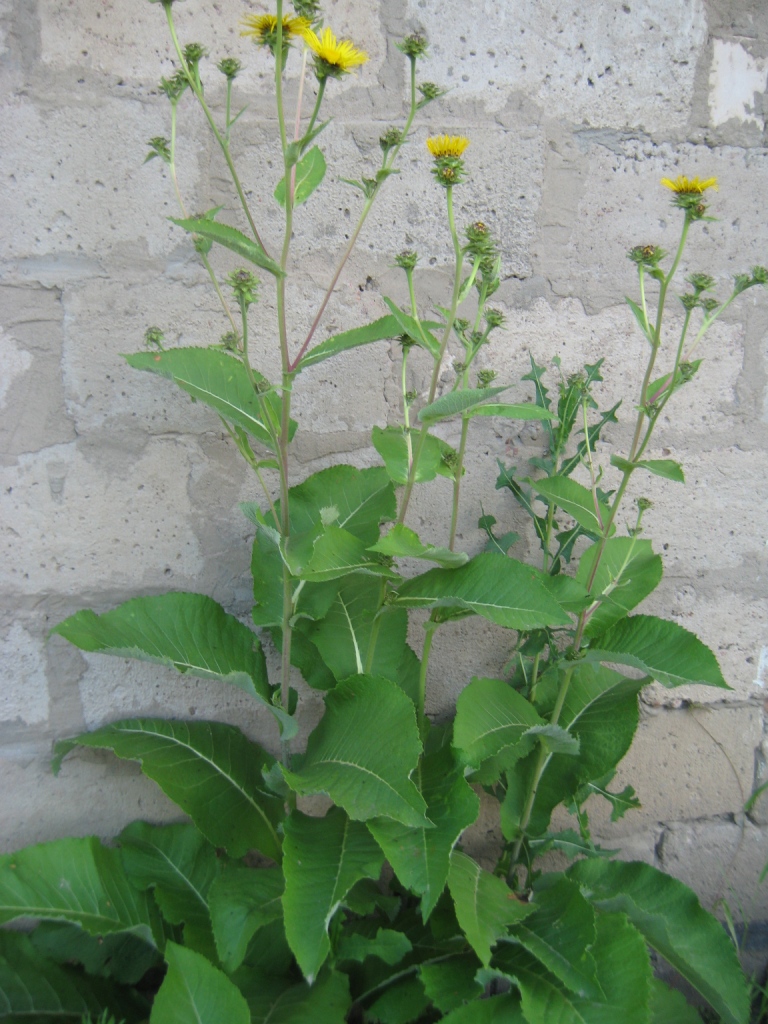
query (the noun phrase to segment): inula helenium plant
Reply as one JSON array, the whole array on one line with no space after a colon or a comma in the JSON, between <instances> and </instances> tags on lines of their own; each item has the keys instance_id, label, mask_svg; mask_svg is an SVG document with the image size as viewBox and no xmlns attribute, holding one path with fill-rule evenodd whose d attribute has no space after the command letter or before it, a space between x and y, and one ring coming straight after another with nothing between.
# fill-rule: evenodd
<instances>
[{"instance_id":1,"label":"inula helenium plant","mask_svg":"<svg viewBox=\"0 0 768 1024\"><path fill-rule=\"evenodd\" d=\"M652 473L684 485L683 467L648 453L659 416L690 398L701 370L700 341L739 293L768 279L760 265L740 275L724 299L708 274L677 275L689 234L708 218L714 179L664 178L677 219L677 237L640 240L628 254L637 271L637 295L627 301L644 340L646 364L639 394L627 395L620 413L635 423L629 447L606 458L603 432L621 410L598 405L603 359L568 377L531 361L522 404L505 397L516 381L500 379L477 358L505 317L492 303L501 281L501 250L491 222L456 223L455 189L472 189L472 140L446 131L430 136L420 157L433 171L431 203L444 211L453 248L453 285L426 319L418 300L420 267L433 253L392 252L408 303L384 297L385 316L326 336L325 311L372 208L402 165L419 112L442 94L418 72L428 41L415 34L397 44L410 74L406 117L381 133L377 167L348 179L358 217L308 328L289 308L293 230L329 171L322 143L338 82L366 62L365 41L338 38L313 0L246 17L238 28L254 42L253 59L273 72L281 168L249 204L233 155L240 62L178 37L172 0L136 14L166 17L177 69L160 83L169 136L151 138L147 160L157 160L178 200L177 228L188 235L221 303L220 330L205 348L166 345L161 309L130 366L165 378L211 409L258 481L262 500L232 510L252 522L253 612L248 625L204 594L177 593L134 599L101 614L81 610L54 629L81 650L154 662L248 693L275 730L267 751L229 723L145 718L125 719L57 744L56 765L77 745L135 760L189 818L181 824L132 823L109 845L92 838L53 841L0 858L1 921L36 920L35 930L0 932L0 1015L4 1020L318 1024L689 1024L702 1018L681 994L653 975L651 951L668 962L722 1022L747 1024L748 988L729 937L684 885L646 864L620 861L592 840L586 805L591 795L609 802L615 820L638 804L633 788L610 789L638 725L638 695L645 684L727 686L714 655L697 637L671 621L635 611L662 579L662 560L644 531L643 481ZM401 422L371 430L377 463L363 470L339 461L297 483L291 451L308 368L327 360L330 374L351 349L389 344L400 365ZM482 495L462 490L469 431L484 431L486 417L538 422L541 452L525 464L500 464L497 486L529 519L539 550L530 564L515 556L524 546L482 512ZM493 676L466 678L448 721L426 715L431 655L447 622L477 616L506 632L506 655ZM192 214L177 177L177 129L195 103L213 134L231 179L231 205ZM462 835L478 818L481 793L494 808L500 836L494 863L482 865L462 850ZM415 487L452 488L449 520L421 537L408 517ZM297 739L306 687L323 692L324 713L304 744ZM479 513L473 553L456 549L459 507ZM274 244L258 214L269 206L282 212L282 238ZM420 392L410 360L416 349L432 370ZM283 78L290 66L299 101L287 110ZM266 302L277 312L274 337L258 310ZM441 424L456 422L458 448L443 440ZM227 92L219 106L208 101L218 82Z\"/></svg>"}]
</instances>

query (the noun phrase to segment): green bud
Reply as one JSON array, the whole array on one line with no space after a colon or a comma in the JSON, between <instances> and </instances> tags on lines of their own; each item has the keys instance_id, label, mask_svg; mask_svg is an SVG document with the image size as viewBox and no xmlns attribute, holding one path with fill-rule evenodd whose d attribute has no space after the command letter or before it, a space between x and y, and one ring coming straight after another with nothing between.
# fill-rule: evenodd
<instances>
[{"instance_id":1,"label":"green bud","mask_svg":"<svg viewBox=\"0 0 768 1024\"><path fill-rule=\"evenodd\" d=\"M693 286L697 293L708 290L711 290L715 285L715 279L709 275L702 273L695 273L688 276L686 280Z\"/></svg>"},{"instance_id":2,"label":"green bud","mask_svg":"<svg viewBox=\"0 0 768 1024\"><path fill-rule=\"evenodd\" d=\"M700 306L707 314L711 313L721 305L718 300L713 297L707 297L700 299Z\"/></svg>"},{"instance_id":3,"label":"green bud","mask_svg":"<svg viewBox=\"0 0 768 1024\"><path fill-rule=\"evenodd\" d=\"M434 83L430 82L419 83L417 87L423 98L418 105L420 108L445 94L445 90L442 89Z\"/></svg>"},{"instance_id":4,"label":"green bud","mask_svg":"<svg viewBox=\"0 0 768 1024\"><path fill-rule=\"evenodd\" d=\"M484 315L485 322L489 330L495 329L503 326L505 322L505 317L503 313L496 309L486 309Z\"/></svg>"},{"instance_id":5,"label":"green bud","mask_svg":"<svg viewBox=\"0 0 768 1024\"><path fill-rule=\"evenodd\" d=\"M395 257L395 265L406 271L411 271L416 267L419 258L417 252L410 250L404 250Z\"/></svg>"},{"instance_id":6,"label":"green bud","mask_svg":"<svg viewBox=\"0 0 768 1024\"><path fill-rule=\"evenodd\" d=\"M402 132L397 127L389 127L379 139L380 147L385 154L392 148L401 144L403 140Z\"/></svg>"},{"instance_id":7,"label":"green bud","mask_svg":"<svg viewBox=\"0 0 768 1024\"><path fill-rule=\"evenodd\" d=\"M665 250L653 245L634 246L627 254L629 259L635 263L652 269L656 267L666 254Z\"/></svg>"},{"instance_id":8,"label":"green bud","mask_svg":"<svg viewBox=\"0 0 768 1024\"><path fill-rule=\"evenodd\" d=\"M184 91L188 88L189 84L186 74L183 70L178 70L168 79L162 78L159 84L160 89L172 103L176 103Z\"/></svg>"},{"instance_id":9,"label":"green bud","mask_svg":"<svg viewBox=\"0 0 768 1024\"><path fill-rule=\"evenodd\" d=\"M144 336L145 345L149 348L155 347L162 350L165 337L164 332L159 327L151 326L146 329Z\"/></svg>"},{"instance_id":10,"label":"green bud","mask_svg":"<svg viewBox=\"0 0 768 1024\"><path fill-rule=\"evenodd\" d=\"M311 22L316 22L321 14L321 9L319 0L292 0L292 5L296 13L300 17L305 17Z\"/></svg>"},{"instance_id":11,"label":"green bud","mask_svg":"<svg viewBox=\"0 0 768 1024\"><path fill-rule=\"evenodd\" d=\"M150 151L146 157L144 163L148 162L156 157L161 158L165 164L170 164L171 160L170 145L169 140L164 137L154 137L146 144L150 147Z\"/></svg>"},{"instance_id":12,"label":"green bud","mask_svg":"<svg viewBox=\"0 0 768 1024\"><path fill-rule=\"evenodd\" d=\"M408 351L418 343L410 335L403 333L397 339L404 353Z\"/></svg>"},{"instance_id":13,"label":"green bud","mask_svg":"<svg viewBox=\"0 0 768 1024\"><path fill-rule=\"evenodd\" d=\"M251 304L257 300L257 292L259 281L248 269L241 268L228 275L227 282L232 288L238 303L247 306Z\"/></svg>"},{"instance_id":14,"label":"green bud","mask_svg":"<svg viewBox=\"0 0 768 1024\"><path fill-rule=\"evenodd\" d=\"M220 343L222 347L230 351L238 351L240 347L240 336L234 331L229 331L222 335L220 339Z\"/></svg>"},{"instance_id":15,"label":"green bud","mask_svg":"<svg viewBox=\"0 0 768 1024\"><path fill-rule=\"evenodd\" d=\"M498 373L494 370L489 368L478 370L477 379L477 384L478 388L483 389L488 388L498 376Z\"/></svg>"},{"instance_id":16,"label":"green bud","mask_svg":"<svg viewBox=\"0 0 768 1024\"><path fill-rule=\"evenodd\" d=\"M455 470L459 464L459 455L455 450L451 449L444 452L441 457L441 462L451 470Z\"/></svg>"},{"instance_id":17,"label":"green bud","mask_svg":"<svg viewBox=\"0 0 768 1024\"><path fill-rule=\"evenodd\" d=\"M217 68L228 80L232 80L237 77L242 68L242 64L237 58L227 57L219 61Z\"/></svg>"},{"instance_id":18,"label":"green bud","mask_svg":"<svg viewBox=\"0 0 768 1024\"><path fill-rule=\"evenodd\" d=\"M768 269L759 265L752 268L752 277L755 284L764 285L768 284Z\"/></svg>"},{"instance_id":19,"label":"green bud","mask_svg":"<svg viewBox=\"0 0 768 1024\"><path fill-rule=\"evenodd\" d=\"M734 279L734 290L735 294L739 294L751 286L753 282L750 275L742 273L743 274L736 275Z\"/></svg>"},{"instance_id":20,"label":"green bud","mask_svg":"<svg viewBox=\"0 0 768 1024\"><path fill-rule=\"evenodd\" d=\"M653 507L653 502L648 499L644 497L640 497L635 500L639 511L641 515L642 514Z\"/></svg>"},{"instance_id":21,"label":"green bud","mask_svg":"<svg viewBox=\"0 0 768 1024\"><path fill-rule=\"evenodd\" d=\"M186 45L183 49L183 55L186 62L193 68L197 65L202 58L208 55L207 49L201 44L192 42Z\"/></svg>"},{"instance_id":22,"label":"green bud","mask_svg":"<svg viewBox=\"0 0 768 1024\"><path fill-rule=\"evenodd\" d=\"M467 362L459 360L454 360L452 365L454 370L457 374L462 374L467 368Z\"/></svg>"},{"instance_id":23,"label":"green bud","mask_svg":"<svg viewBox=\"0 0 768 1024\"><path fill-rule=\"evenodd\" d=\"M406 404L410 406L416 401L418 397L418 393L414 390L410 390L405 393L405 400Z\"/></svg>"},{"instance_id":24,"label":"green bud","mask_svg":"<svg viewBox=\"0 0 768 1024\"><path fill-rule=\"evenodd\" d=\"M699 306L699 300L698 296L692 293L687 293L680 296L680 300L685 309L690 312Z\"/></svg>"},{"instance_id":25,"label":"green bud","mask_svg":"<svg viewBox=\"0 0 768 1024\"><path fill-rule=\"evenodd\" d=\"M415 33L406 37L400 42L396 44L398 49L410 59L414 60L419 57L425 56L427 52L428 47L426 38L419 33Z\"/></svg>"}]
</instances>

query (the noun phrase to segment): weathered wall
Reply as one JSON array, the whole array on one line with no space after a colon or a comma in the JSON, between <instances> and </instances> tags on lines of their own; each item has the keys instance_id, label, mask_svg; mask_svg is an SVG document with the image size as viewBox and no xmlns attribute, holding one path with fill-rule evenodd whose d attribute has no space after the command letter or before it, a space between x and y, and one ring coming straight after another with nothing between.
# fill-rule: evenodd
<instances>
[{"instance_id":1,"label":"weathered wall","mask_svg":"<svg viewBox=\"0 0 768 1024\"><path fill-rule=\"evenodd\" d=\"M110 835L135 816L159 818L173 809L135 769L108 756L73 755L55 780L48 767L51 740L134 712L224 718L271 744L271 724L242 695L144 666L83 656L46 630L80 606L104 610L130 596L181 588L206 592L240 614L249 608L249 527L235 503L259 496L213 416L165 383L128 370L119 353L139 348L146 325L160 323L173 344L216 340L226 327L189 241L163 218L177 211L159 160L142 167L148 137L167 133L168 108L155 83L172 69L162 10L141 0L0 0L0 182L0 450L3 612L0 621L0 841L4 849L69 833ZM445 300L448 238L422 142L428 133L456 130L472 138L466 161L474 181L457 192L459 223L482 216L503 238L505 282L495 301L508 319L482 357L506 381L518 381L532 353L540 363L558 354L567 373L605 353L604 404L626 395L624 420L608 437L624 445L644 347L622 297L633 289L633 269L624 252L635 243L674 244L679 223L658 180L664 175L718 175L717 221L695 229L684 269L710 271L726 290L730 275L766 260L768 9L761 0L656 0L570 5L547 0L457 0L330 0L327 22L366 49L372 58L356 77L329 86L328 109L335 120L324 136L332 171L298 223L295 247L306 274L293 291L298 335L354 220L360 199L337 178L371 171L381 129L402 116L405 80L394 40L412 29L425 29L433 48L423 74L453 91L425 112L399 178L390 180L324 323L327 333L360 324L382 313L381 293L405 297L391 257L406 245L422 252L424 303ZM732 891L751 917L768 917L768 885L757 888L758 871L768 857L768 800L746 821L739 810L764 770L764 685L768 679L768 295L750 290L706 340L706 365L656 434L654 449L685 464L687 487L652 478L641 485L655 505L645 522L665 560L666 578L648 608L692 628L717 651L733 691L647 692L639 737L620 774L638 789L644 808L611 827L596 809L594 820L608 840L685 878L710 902ZM295 403L302 428L295 444L298 476L328 465L334 452L362 466L374 460L368 430L397 417L396 352L382 343L306 373ZM237 129L236 155L268 240L278 237L278 212L268 199L278 176L268 59L239 35L240 3L190 1L176 6L181 37L248 61L237 90L249 106ZM491 421L476 433L459 543L477 551L479 502L506 527L518 522L512 502L493 488L497 459L525 458L536 450L536 430ZM465 621L449 627L434 660L431 711L445 710L473 671L493 674L504 659L505 637L485 623ZM187 101L182 104L181 185L191 211L227 202L221 161ZM438 483L413 506L425 539L445 541L435 524L450 496ZM274 312L267 296L260 308L267 340ZM265 373L276 370L274 350L256 354ZM215 104L224 96L211 66L209 93ZM317 696L305 697L304 721L316 718Z\"/></svg>"}]
</instances>

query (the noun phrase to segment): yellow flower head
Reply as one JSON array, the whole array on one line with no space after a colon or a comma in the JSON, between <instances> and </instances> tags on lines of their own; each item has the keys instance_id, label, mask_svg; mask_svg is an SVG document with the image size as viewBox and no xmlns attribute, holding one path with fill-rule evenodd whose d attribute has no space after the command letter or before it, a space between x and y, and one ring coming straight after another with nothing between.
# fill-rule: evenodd
<instances>
[{"instance_id":1,"label":"yellow flower head","mask_svg":"<svg viewBox=\"0 0 768 1024\"><path fill-rule=\"evenodd\" d=\"M240 35L252 37L258 44L273 47L276 43L276 36L278 24L276 15L265 14L261 15L246 15L243 19L243 29ZM311 28L311 24L308 18L284 16L282 20L282 29L283 41L287 43L291 39L297 37L304 37Z\"/></svg>"},{"instance_id":2,"label":"yellow flower head","mask_svg":"<svg viewBox=\"0 0 768 1024\"><path fill-rule=\"evenodd\" d=\"M320 36L310 29L304 36L306 44L316 56L315 67L319 78L338 77L365 63L368 59L368 55L355 47L350 40L338 40L329 28L325 28Z\"/></svg>"},{"instance_id":3,"label":"yellow flower head","mask_svg":"<svg viewBox=\"0 0 768 1024\"><path fill-rule=\"evenodd\" d=\"M679 176L674 179L665 178L661 179L661 184L672 191L677 195L700 195L710 188L718 189L717 178L714 177L702 180L698 177L690 178L683 176Z\"/></svg>"},{"instance_id":4,"label":"yellow flower head","mask_svg":"<svg viewBox=\"0 0 768 1024\"><path fill-rule=\"evenodd\" d=\"M454 136L442 135L428 138L426 143L429 151L435 159L440 159L448 157L460 158L469 144L469 140L462 136Z\"/></svg>"}]
</instances>

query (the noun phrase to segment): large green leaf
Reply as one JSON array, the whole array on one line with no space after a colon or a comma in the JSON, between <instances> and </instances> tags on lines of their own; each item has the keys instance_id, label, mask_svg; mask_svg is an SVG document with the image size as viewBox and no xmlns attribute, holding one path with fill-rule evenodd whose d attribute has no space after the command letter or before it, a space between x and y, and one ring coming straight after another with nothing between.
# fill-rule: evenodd
<instances>
[{"instance_id":1,"label":"large green leaf","mask_svg":"<svg viewBox=\"0 0 768 1024\"><path fill-rule=\"evenodd\" d=\"M569 989L584 998L599 998L601 993L597 983L595 961L590 951L596 940L595 910L581 893L577 884L560 876L554 883L535 892L532 902L533 912L523 921L511 929L511 939L524 947Z\"/></svg>"},{"instance_id":2,"label":"large green leaf","mask_svg":"<svg viewBox=\"0 0 768 1024\"><path fill-rule=\"evenodd\" d=\"M591 598L601 603L588 617L584 635L590 637L598 635L624 617L656 588L662 577L663 567L660 556L654 554L650 541L627 537L606 540L591 587ZM582 553L575 578L586 586L593 574L596 559L600 549L599 544L594 544Z\"/></svg>"},{"instance_id":3,"label":"large green leaf","mask_svg":"<svg viewBox=\"0 0 768 1024\"><path fill-rule=\"evenodd\" d=\"M266 868L254 869L234 864L229 866L213 881L208 894L208 901L218 955L226 970L231 973L242 963L250 940L257 931L269 923L282 917L282 904L281 899L284 889L284 878L280 868Z\"/></svg>"},{"instance_id":4,"label":"large green leaf","mask_svg":"<svg viewBox=\"0 0 768 1024\"><path fill-rule=\"evenodd\" d=\"M252 1024L345 1024L347 1012L351 1004L348 976L334 971L325 973L311 987L305 983L296 984L294 980L251 971L241 980L238 976L238 983L249 1005Z\"/></svg>"},{"instance_id":5,"label":"large green leaf","mask_svg":"<svg viewBox=\"0 0 768 1024\"><path fill-rule=\"evenodd\" d=\"M313 582L325 582L355 573L360 573L395 579L399 578L379 557L370 553L366 544L349 531L333 526L327 526L313 543L311 556L305 565L294 570L301 579Z\"/></svg>"},{"instance_id":6,"label":"large green leaf","mask_svg":"<svg viewBox=\"0 0 768 1024\"><path fill-rule=\"evenodd\" d=\"M623 619L606 632L592 640L591 645L584 655L587 661L603 661L626 665L641 670L667 687L674 687L688 683L696 683L730 689L723 677L715 655L698 637L673 622L652 616L638 615Z\"/></svg>"},{"instance_id":7,"label":"large green leaf","mask_svg":"<svg viewBox=\"0 0 768 1024\"><path fill-rule=\"evenodd\" d=\"M450 855L463 831L476 820L479 809L479 800L464 778L462 768L454 762L449 747L425 755L419 767L421 791L427 805L427 815L435 828L410 828L390 819L377 818L368 822L369 829L381 847L401 883L421 897L420 908L423 921L427 920L444 889L448 875Z\"/></svg>"},{"instance_id":8,"label":"large green leaf","mask_svg":"<svg viewBox=\"0 0 768 1024\"><path fill-rule=\"evenodd\" d=\"M592 491L568 477L560 476L552 476L544 479L528 481L535 492L547 499L549 503L560 508L574 519L588 532L594 534L602 534L603 524L607 522L610 514L608 507L602 502L598 501L596 506Z\"/></svg>"},{"instance_id":9,"label":"large green leaf","mask_svg":"<svg viewBox=\"0 0 768 1024\"><path fill-rule=\"evenodd\" d=\"M472 859L464 854L454 850L451 855L448 885L454 904L458 921L468 941L485 967L490 963L492 948L500 938L506 935L509 926L520 922L534 910L532 906L519 900L502 879L486 871Z\"/></svg>"},{"instance_id":10,"label":"large green leaf","mask_svg":"<svg viewBox=\"0 0 768 1024\"><path fill-rule=\"evenodd\" d=\"M453 742L463 763L476 768L488 759L494 757L505 750L518 756L526 754L534 745L534 740L530 738L523 742L523 738L531 727L545 724L531 703L503 680L475 677L459 696L456 707Z\"/></svg>"},{"instance_id":11,"label":"large green leaf","mask_svg":"<svg viewBox=\"0 0 768 1024\"><path fill-rule=\"evenodd\" d=\"M702 1019L697 1010L687 1003L685 998L681 992L670 987L659 979L653 978L651 985L650 1012L650 1024L702 1024Z\"/></svg>"},{"instance_id":12,"label":"large green leaf","mask_svg":"<svg viewBox=\"0 0 768 1024\"><path fill-rule=\"evenodd\" d=\"M263 524L257 522L251 557L251 568L253 583L254 606L252 612L252 617L255 624L262 627L281 626L283 616L283 561L279 545L279 537L273 529L265 528Z\"/></svg>"},{"instance_id":13,"label":"large green leaf","mask_svg":"<svg viewBox=\"0 0 768 1024\"><path fill-rule=\"evenodd\" d=\"M396 500L393 486L384 468L378 467L362 470L342 464L317 472L289 491L291 533L300 534L313 529L323 522L329 522L351 534L367 546L375 543L379 536L381 523L396 518Z\"/></svg>"},{"instance_id":14,"label":"large green leaf","mask_svg":"<svg viewBox=\"0 0 768 1024\"><path fill-rule=\"evenodd\" d=\"M581 663L573 671L558 723L579 742L578 758L568 754L554 754L550 756L540 780L528 830L531 835L539 835L547 829L552 811L557 804L571 798L582 785L593 780L601 779L613 770L629 748L637 727L639 713L637 695L643 684L642 680L629 679L605 668ZM539 755L534 751L508 771L508 790L502 805L501 818L502 829L507 838L515 838L519 821ZM555 699L546 689L558 686L558 676L556 672L553 677L542 682L542 698Z\"/></svg>"},{"instance_id":15,"label":"large green leaf","mask_svg":"<svg viewBox=\"0 0 768 1024\"><path fill-rule=\"evenodd\" d=\"M269 703L271 694L264 656L258 639L254 633L206 595L188 593L170 593L156 596L135 598L100 616L89 610L81 610L52 629L82 650L148 661L176 668L180 672L230 683Z\"/></svg>"},{"instance_id":16,"label":"large green leaf","mask_svg":"<svg viewBox=\"0 0 768 1024\"><path fill-rule=\"evenodd\" d=\"M347 932L342 935L336 951L336 960L349 960L362 963L369 957L376 957L392 967L400 962L414 948L405 933L393 929L379 928L374 936L369 936L356 932Z\"/></svg>"},{"instance_id":17,"label":"large green leaf","mask_svg":"<svg viewBox=\"0 0 768 1024\"><path fill-rule=\"evenodd\" d=\"M305 202L321 183L326 173L326 162L323 154L318 146L313 146L298 162L295 166L295 178L293 200L293 205L297 206ZM285 177L278 184L275 190L275 198L281 207L285 207L286 194Z\"/></svg>"},{"instance_id":18,"label":"large green leaf","mask_svg":"<svg viewBox=\"0 0 768 1024\"><path fill-rule=\"evenodd\" d=\"M0 856L0 925L21 918L62 920L79 925L91 934L104 935L119 932L131 932L152 944L152 918L147 896L134 888L125 874L118 849L104 847L95 837L63 839L28 847L11 854Z\"/></svg>"},{"instance_id":19,"label":"large green leaf","mask_svg":"<svg viewBox=\"0 0 768 1024\"><path fill-rule=\"evenodd\" d=\"M652 947L670 962L673 966L717 1011L725 1024L745 1024L749 1017L749 999L747 983L733 946L719 922L702 908L695 894L681 882L646 864L586 860L572 865L567 874L580 884L588 899L604 910L625 914Z\"/></svg>"},{"instance_id":20,"label":"large green leaf","mask_svg":"<svg viewBox=\"0 0 768 1024\"><path fill-rule=\"evenodd\" d=\"M269 387L268 382L254 370L254 377L265 390L257 394L241 360L221 350L202 347L167 349L161 352L143 352L125 356L126 360L132 367L158 374L172 380L193 397L211 407L225 420L242 428L270 450L275 451L275 439L281 419L282 401ZM289 435L293 437L297 424L291 419Z\"/></svg>"},{"instance_id":21,"label":"large green leaf","mask_svg":"<svg viewBox=\"0 0 768 1024\"><path fill-rule=\"evenodd\" d=\"M551 421L556 420L556 416L548 410L532 403L517 404L495 403L491 402L475 406L471 411L471 417L498 417L525 420Z\"/></svg>"},{"instance_id":22,"label":"large green leaf","mask_svg":"<svg viewBox=\"0 0 768 1024\"><path fill-rule=\"evenodd\" d=\"M463 552L455 552L446 548L422 543L417 534L403 524L398 523L375 544L371 546L368 550L381 553L394 558L413 558L434 562L443 567L455 567L465 564L468 560L468 555Z\"/></svg>"},{"instance_id":23,"label":"large green leaf","mask_svg":"<svg viewBox=\"0 0 768 1024\"><path fill-rule=\"evenodd\" d=\"M155 997L149 1024L247 1024L252 1024L247 1002L235 985L203 956L169 941L166 947L167 973Z\"/></svg>"},{"instance_id":24,"label":"large green leaf","mask_svg":"<svg viewBox=\"0 0 768 1024\"><path fill-rule=\"evenodd\" d=\"M181 823L163 826L154 826L137 820L123 830L119 838L125 870L131 882L139 891L152 890L163 915L170 924L184 925L184 945L215 961L216 953L207 901L208 888L221 870L221 863L214 848L194 825Z\"/></svg>"},{"instance_id":25,"label":"large green leaf","mask_svg":"<svg viewBox=\"0 0 768 1024\"><path fill-rule=\"evenodd\" d=\"M307 351L298 364L298 369L301 370L339 353L377 341L390 339L400 334L400 327L394 316L387 315L365 326L352 329L330 337Z\"/></svg>"},{"instance_id":26,"label":"large green leaf","mask_svg":"<svg viewBox=\"0 0 768 1024\"><path fill-rule=\"evenodd\" d=\"M414 1024L421 1019L430 1002L419 979L414 977L408 977L399 983L395 983L385 989L383 994L370 1006L370 1017L379 1024Z\"/></svg>"},{"instance_id":27,"label":"large green leaf","mask_svg":"<svg viewBox=\"0 0 768 1024\"><path fill-rule=\"evenodd\" d=\"M364 820L380 816L389 817L413 827L431 827L425 816L426 804L410 776L416 767L421 749L413 703L397 685L382 677L357 675L336 686L325 698L326 712L309 738L306 752L297 771L282 770L291 787L301 794L325 793L353 819Z\"/></svg>"},{"instance_id":28,"label":"large green leaf","mask_svg":"<svg viewBox=\"0 0 768 1024\"><path fill-rule=\"evenodd\" d=\"M418 442L419 432L413 429L407 430L402 427L393 426L385 428L374 427L372 431L372 444L384 462L388 475L395 484L403 485L407 483L410 463L414 456ZM415 474L415 483L431 481L438 475L453 479L454 473L451 463L446 457L456 455L454 450L447 442L427 432L422 442L419 460Z\"/></svg>"},{"instance_id":29,"label":"large green leaf","mask_svg":"<svg viewBox=\"0 0 768 1024\"><path fill-rule=\"evenodd\" d=\"M480 1001L473 1001L452 1011L441 1019L444 1024L529 1024L528 1020L523 1015L519 1000L514 994L504 994L489 997Z\"/></svg>"},{"instance_id":30,"label":"large green leaf","mask_svg":"<svg viewBox=\"0 0 768 1024\"><path fill-rule=\"evenodd\" d=\"M281 855L277 826L283 815L282 801L268 790L262 776L262 769L274 765L274 759L242 734L236 727L215 722L195 721L185 722L160 719L128 719L56 744L56 768L68 752L78 745L111 749L117 756L138 761L146 775L154 780L168 796L184 810L213 845L223 847L234 857L242 856L252 847L277 860Z\"/></svg>"},{"instance_id":31,"label":"large green leaf","mask_svg":"<svg viewBox=\"0 0 768 1024\"><path fill-rule=\"evenodd\" d=\"M520 988L525 1019L530 1024L614 1024L648 1024L649 994L652 972L646 947L641 936L622 914L601 914L596 919L597 939L592 948L597 971L598 988L594 996L581 996L568 989L537 960L524 951L503 943L494 959L494 964Z\"/></svg>"},{"instance_id":32,"label":"large green leaf","mask_svg":"<svg viewBox=\"0 0 768 1024\"><path fill-rule=\"evenodd\" d=\"M479 997L483 992L484 987L476 978L479 965L476 956L471 952L444 961L422 964L419 971L419 976L430 999L441 1012L447 1013L465 1003L471 1002Z\"/></svg>"},{"instance_id":33,"label":"large green leaf","mask_svg":"<svg viewBox=\"0 0 768 1024\"><path fill-rule=\"evenodd\" d=\"M83 1020L95 1020L103 1011L113 1014L117 1020L133 1022L146 1018L146 1007L135 993L115 987L100 979L90 978L75 970L69 970L42 958L28 936L17 932L0 932L0 1020L10 1024L55 1022L77 1024Z\"/></svg>"},{"instance_id":34,"label":"large green leaf","mask_svg":"<svg viewBox=\"0 0 768 1024\"><path fill-rule=\"evenodd\" d=\"M311 984L330 951L328 929L331 919L353 885L362 878L378 878L383 862L383 855L364 825L350 820L339 807L335 807L323 818L308 817L300 812L294 812L285 822L284 862L285 886L283 907L286 936L304 975Z\"/></svg>"},{"instance_id":35,"label":"large green leaf","mask_svg":"<svg viewBox=\"0 0 768 1024\"><path fill-rule=\"evenodd\" d=\"M398 590L397 603L407 607L433 608L437 607L460 608L479 614L501 626L522 630L569 624L570 619L537 578L537 573L524 564L509 558L501 558L491 553L482 553L463 566L455 569L433 569L404 583Z\"/></svg>"},{"instance_id":36,"label":"large green leaf","mask_svg":"<svg viewBox=\"0 0 768 1024\"><path fill-rule=\"evenodd\" d=\"M201 216L192 218L169 218L172 222L189 232L221 245L279 278L286 275L276 262L269 257L259 243L232 227Z\"/></svg>"},{"instance_id":37,"label":"large green leaf","mask_svg":"<svg viewBox=\"0 0 768 1024\"><path fill-rule=\"evenodd\" d=\"M658 460L642 460L633 462L612 454L610 462L624 472L638 468L645 469L655 475L681 483L685 482L684 473L681 466L673 460L666 459Z\"/></svg>"},{"instance_id":38,"label":"large green leaf","mask_svg":"<svg viewBox=\"0 0 768 1024\"><path fill-rule=\"evenodd\" d=\"M505 386L471 389L463 389L449 392L419 411L418 418L422 423L431 424L461 413L468 414L509 388Z\"/></svg>"},{"instance_id":39,"label":"large green leaf","mask_svg":"<svg viewBox=\"0 0 768 1024\"><path fill-rule=\"evenodd\" d=\"M162 956L157 948L131 932L124 932L108 934L91 934L78 925L62 921L41 921L30 935L30 940L38 956L62 965L81 964L86 973L93 976L109 977L122 984L133 985L140 981L148 970L162 966Z\"/></svg>"}]
</instances>

